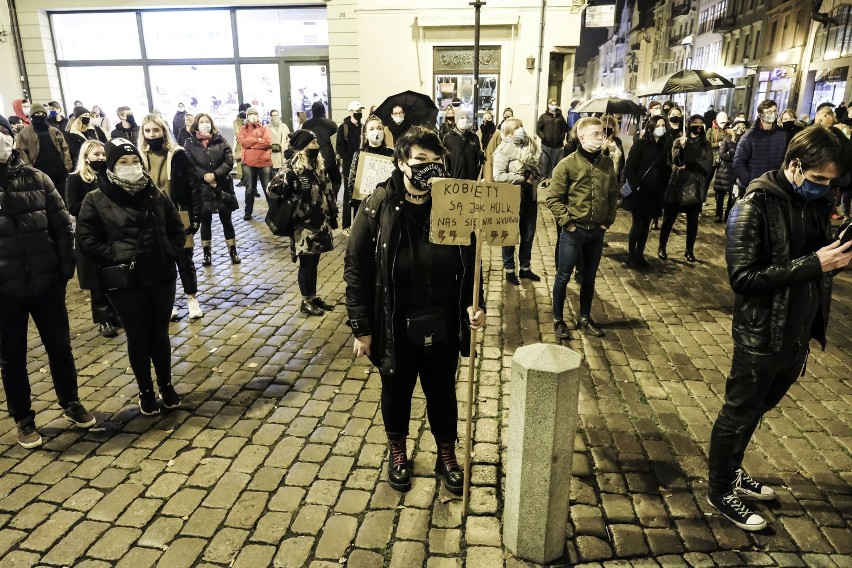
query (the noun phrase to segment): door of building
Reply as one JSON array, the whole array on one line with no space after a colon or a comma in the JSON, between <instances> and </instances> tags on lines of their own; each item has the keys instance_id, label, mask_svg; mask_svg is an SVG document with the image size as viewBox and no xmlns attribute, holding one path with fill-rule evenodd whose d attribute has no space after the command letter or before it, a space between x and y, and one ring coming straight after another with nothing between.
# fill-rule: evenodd
<instances>
[{"instance_id":1,"label":"door of building","mask_svg":"<svg viewBox=\"0 0 852 568\"><path fill-rule=\"evenodd\" d=\"M314 103L319 102L325 107L325 115L329 116L331 107L328 59L302 58L285 58L282 63L282 72L281 83L284 102L289 111L286 115L282 111L282 119L288 116L290 120L290 125L293 130L298 129L303 121L312 118L312 107Z\"/></svg>"}]
</instances>

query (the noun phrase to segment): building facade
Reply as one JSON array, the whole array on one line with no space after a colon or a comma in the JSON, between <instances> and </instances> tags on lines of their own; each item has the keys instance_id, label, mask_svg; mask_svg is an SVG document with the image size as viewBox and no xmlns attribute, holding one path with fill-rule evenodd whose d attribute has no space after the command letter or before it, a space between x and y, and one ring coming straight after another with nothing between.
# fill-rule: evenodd
<instances>
[{"instance_id":1,"label":"building facade","mask_svg":"<svg viewBox=\"0 0 852 568\"><path fill-rule=\"evenodd\" d=\"M536 0L490 0L482 11L479 85L473 82L474 10L464 2L440 0L422 6L390 0L281 0L248 7L219 0L186 0L178 10L168 0L141 0L130 8L113 0L18 0L14 14L20 39L20 53L12 40L0 44L2 110L9 113L12 100L26 94L35 101L60 100L68 110L77 99L90 106L98 104L111 116L119 105L133 106L137 114L156 108L168 116L179 102L230 123L240 102L254 103L266 111L276 108L289 109L281 115L297 123L298 112L310 112L310 105L321 100L335 121L345 118L349 102L356 99L369 108L395 93L410 89L427 94L444 108L456 97L468 108L477 96L480 111L512 107L520 118L532 122L545 107L548 96L555 96L567 107L573 93L573 56L579 41L581 14L573 0L548 2L545 11ZM11 11L3 9L0 26L14 27Z\"/></svg>"}]
</instances>

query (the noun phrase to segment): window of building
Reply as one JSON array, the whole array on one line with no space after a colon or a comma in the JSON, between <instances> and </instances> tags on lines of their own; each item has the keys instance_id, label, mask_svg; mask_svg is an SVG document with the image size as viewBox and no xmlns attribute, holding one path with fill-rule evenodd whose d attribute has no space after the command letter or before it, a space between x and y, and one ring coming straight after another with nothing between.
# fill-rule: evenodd
<instances>
[{"instance_id":1,"label":"window of building","mask_svg":"<svg viewBox=\"0 0 852 568\"><path fill-rule=\"evenodd\" d=\"M479 121L485 111L497 112L500 107L498 106L499 76L501 53L500 47L482 47L480 53L480 75L478 84L474 84L473 67L473 47L435 47L433 55L434 87L435 102L440 109L445 110L456 97L461 101L461 108L471 114L474 97L478 97L478 117ZM603 62L605 73L612 68L612 63Z\"/></svg>"},{"instance_id":2,"label":"window of building","mask_svg":"<svg viewBox=\"0 0 852 568\"><path fill-rule=\"evenodd\" d=\"M753 47L752 57L756 57L759 52L760 39L761 35L761 30L757 30L755 33L755 37Z\"/></svg>"},{"instance_id":3,"label":"window of building","mask_svg":"<svg viewBox=\"0 0 852 568\"><path fill-rule=\"evenodd\" d=\"M233 39L229 10L171 10L165 11L142 12L142 19L147 57L151 59L177 59L233 57Z\"/></svg>"},{"instance_id":4,"label":"window of building","mask_svg":"<svg viewBox=\"0 0 852 568\"><path fill-rule=\"evenodd\" d=\"M839 26L821 26L815 38L812 61L821 61L827 59L835 59L852 54L852 6L844 5L837 8L831 15L839 22Z\"/></svg>"},{"instance_id":5,"label":"window of building","mask_svg":"<svg viewBox=\"0 0 852 568\"><path fill-rule=\"evenodd\" d=\"M777 20L773 20L771 24L770 31L769 39L764 53L771 53L775 50L775 46L777 31L777 27L778 23Z\"/></svg>"},{"instance_id":6,"label":"window of building","mask_svg":"<svg viewBox=\"0 0 852 568\"><path fill-rule=\"evenodd\" d=\"M136 12L110 12L108 13L64 13L52 15L54 43L57 59L68 60L91 60L136 59L142 58L138 30Z\"/></svg>"},{"instance_id":7,"label":"window of building","mask_svg":"<svg viewBox=\"0 0 852 568\"><path fill-rule=\"evenodd\" d=\"M240 55L244 57L268 57L277 56L279 49L287 46L328 45L328 27L325 8L298 8L296 9L272 9L240 10L236 12Z\"/></svg>"}]
</instances>

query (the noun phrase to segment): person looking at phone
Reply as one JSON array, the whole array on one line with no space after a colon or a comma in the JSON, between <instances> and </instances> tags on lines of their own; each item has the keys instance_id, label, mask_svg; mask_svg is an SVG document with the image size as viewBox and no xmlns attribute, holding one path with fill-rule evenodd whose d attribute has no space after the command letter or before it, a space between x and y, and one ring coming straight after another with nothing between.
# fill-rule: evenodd
<instances>
[{"instance_id":1,"label":"person looking at phone","mask_svg":"<svg viewBox=\"0 0 852 568\"><path fill-rule=\"evenodd\" d=\"M740 500L743 496L760 500L775 499L775 490L749 476L742 468L744 452L763 415L780 403L788 390L805 371L810 341L815 338L825 349L830 306L833 274L852 262L852 245L845 245L831 237L831 185L852 162L850 143L832 129L817 125L806 128L791 139L781 169L766 173L749 183L744 196L733 207L727 223L726 257L730 283L735 295L732 331L734 346L731 370L726 383L725 401L712 429L709 452L709 481L708 502L739 528L749 531L762 530L768 523Z\"/></svg>"}]
</instances>

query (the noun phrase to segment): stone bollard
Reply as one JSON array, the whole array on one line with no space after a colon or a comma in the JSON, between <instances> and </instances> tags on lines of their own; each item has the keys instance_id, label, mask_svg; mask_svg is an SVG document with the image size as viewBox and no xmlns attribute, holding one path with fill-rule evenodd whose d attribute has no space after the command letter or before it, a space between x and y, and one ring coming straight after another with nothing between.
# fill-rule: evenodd
<instances>
[{"instance_id":1,"label":"stone bollard","mask_svg":"<svg viewBox=\"0 0 852 568\"><path fill-rule=\"evenodd\" d=\"M503 520L503 543L515 556L540 564L546 564L561 557L565 551L574 443L578 419L579 373L582 358L580 354L559 345L539 343L518 348L513 357L509 419L507 466Z\"/></svg>"}]
</instances>

